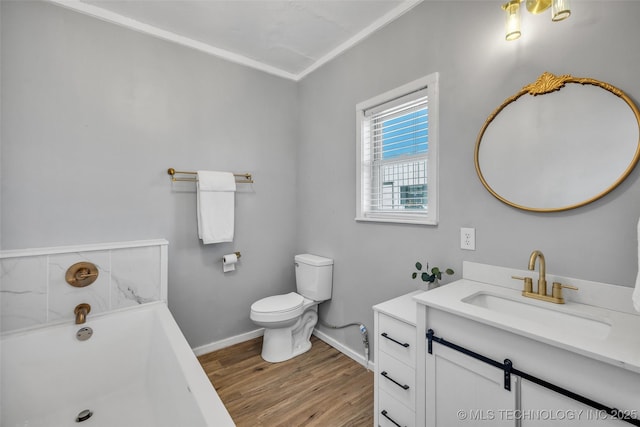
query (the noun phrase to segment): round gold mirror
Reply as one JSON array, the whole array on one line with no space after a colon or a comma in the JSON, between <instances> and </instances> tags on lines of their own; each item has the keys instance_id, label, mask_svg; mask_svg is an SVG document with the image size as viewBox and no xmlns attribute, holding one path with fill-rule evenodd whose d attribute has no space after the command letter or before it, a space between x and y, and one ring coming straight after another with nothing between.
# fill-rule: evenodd
<instances>
[{"instance_id":1,"label":"round gold mirror","mask_svg":"<svg viewBox=\"0 0 640 427\"><path fill-rule=\"evenodd\" d=\"M477 138L474 157L477 174L487 190L499 200L511 206L528 211L547 212L561 211L579 207L599 199L614 189L630 174L640 158L640 112L635 104L624 92L609 84L589 78L577 78L570 75L557 76L545 72L535 82L525 86L517 93L504 101L487 119Z\"/></svg>"}]
</instances>

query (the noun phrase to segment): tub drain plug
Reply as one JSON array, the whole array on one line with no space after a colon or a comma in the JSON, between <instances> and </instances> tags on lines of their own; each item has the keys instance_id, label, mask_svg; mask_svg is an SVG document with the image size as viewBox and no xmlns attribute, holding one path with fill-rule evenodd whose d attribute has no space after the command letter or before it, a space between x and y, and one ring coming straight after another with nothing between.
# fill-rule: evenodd
<instances>
[{"instance_id":1,"label":"tub drain plug","mask_svg":"<svg viewBox=\"0 0 640 427\"><path fill-rule=\"evenodd\" d=\"M92 337L93 332L92 328L88 327L84 327L80 329L79 329L76 334L76 338L80 341L85 341Z\"/></svg>"},{"instance_id":2,"label":"tub drain plug","mask_svg":"<svg viewBox=\"0 0 640 427\"><path fill-rule=\"evenodd\" d=\"M86 409L79 413L76 419L76 422L81 422L85 421L90 418L93 414L92 410Z\"/></svg>"}]
</instances>

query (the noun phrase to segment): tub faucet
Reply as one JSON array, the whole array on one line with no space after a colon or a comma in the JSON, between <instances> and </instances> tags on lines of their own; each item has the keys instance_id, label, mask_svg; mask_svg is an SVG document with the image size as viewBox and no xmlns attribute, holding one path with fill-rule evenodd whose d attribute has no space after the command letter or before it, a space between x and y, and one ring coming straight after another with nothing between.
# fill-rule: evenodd
<instances>
[{"instance_id":1,"label":"tub faucet","mask_svg":"<svg viewBox=\"0 0 640 427\"><path fill-rule=\"evenodd\" d=\"M86 318L88 314L91 310L91 306L89 304L85 303L81 303L76 306L74 310L75 318L75 323L78 324L83 324L86 322Z\"/></svg>"}]
</instances>

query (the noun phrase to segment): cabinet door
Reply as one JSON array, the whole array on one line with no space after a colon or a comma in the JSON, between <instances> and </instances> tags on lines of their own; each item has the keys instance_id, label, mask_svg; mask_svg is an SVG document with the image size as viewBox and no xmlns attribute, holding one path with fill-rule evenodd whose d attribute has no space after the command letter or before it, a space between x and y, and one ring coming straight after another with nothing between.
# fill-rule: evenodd
<instances>
[{"instance_id":1,"label":"cabinet door","mask_svg":"<svg viewBox=\"0 0 640 427\"><path fill-rule=\"evenodd\" d=\"M565 396L521 378L520 383L521 397L521 409L517 414L521 420L521 427L548 427L583 426L616 427L630 426L630 424L613 418L602 412ZM634 412L629 416L638 416Z\"/></svg>"},{"instance_id":2,"label":"cabinet door","mask_svg":"<svg viewBox=\"0 0 640 427\"><path fill-rule=\"evenodd\" d=\"M502 370L443 346L433 343L433 353L426 356L426 418L428 427L475 426L489 425L494 426L516 426L516 421L506 416L509 412L513 413L516 408L516 376L511 376L511 391L504 390L504 375Z\"/></svg>"}]
</instances>

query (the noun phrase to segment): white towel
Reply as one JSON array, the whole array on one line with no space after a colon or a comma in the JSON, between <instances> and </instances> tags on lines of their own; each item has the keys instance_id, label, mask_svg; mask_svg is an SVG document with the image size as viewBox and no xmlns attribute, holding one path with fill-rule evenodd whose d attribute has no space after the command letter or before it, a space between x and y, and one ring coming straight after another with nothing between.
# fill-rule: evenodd
<instances>
[{"instance_id":1,"label":"white towel","mask_svg":"<svg viewBox=\"0 0 640 427\"><path fill-rule=\"evenodd\" d=\"M234 210L236 185L234 175L228 172L204 171L197 171L197 202L198 236L206 244L225 242L232 242L234 235Z\"/></svg>"},{"instance_id":2,"label":"white towel","mask_svg":"<svg viewBox=\"0 0 640 427\"><path fill-rule=\"evenodd\" d=\"M633 304L636 311L640 312L640 220L638 223L638 266L639 270L637 275L635 287L632 297Z\"/></svg>"}]
</instances>

